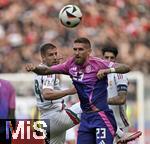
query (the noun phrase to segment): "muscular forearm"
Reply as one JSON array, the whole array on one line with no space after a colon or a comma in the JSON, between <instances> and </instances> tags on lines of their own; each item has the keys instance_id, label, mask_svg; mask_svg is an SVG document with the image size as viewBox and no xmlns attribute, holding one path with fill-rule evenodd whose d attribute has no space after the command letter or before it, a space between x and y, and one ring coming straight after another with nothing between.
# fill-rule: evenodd
<instances>
[{"instance_id":1,"label":"muscular forearm","mask_svg":"<svg viewBox=\"0 0 150 144\"><path fill-rule=\"evenodd\" d=\"M124 104L124 102L120 100L117 100L120 98L117 96L111 98L110 99L109 97L107 101L109 105L120 105Z\"/></svg>"},{"instance_id":2,"label":"muscular forearm","mask_svg":"<svg viewBox=\"0 0 150 144\"><path fill-rule=\"evenodd\" d=\"M38 66L32 71L39 75L47 75L52 74L54 73L50 70L51 69L45 66Z\"/></svg>"},{"instance_id":3,"label":"muscular forearm","mask_svg":"<svg viewBox=\"0 0 150 144\"><path fill-rule=\"evenodd\" d=\"M71 89L61 90L54 90L50 91L50 90L45 91L47 90L43 91L43 95L46 100L54 100L64 97L68 95L71 95L76 94L76 89L74 88L69 88Z\"/></svg>"},{"instance_id":4,"label":"muscular forearm","mask_svg":"<svg viewBox=\"0 0 150 144\"><path fill-rule=\"evenodd\" d=\"M115 68L114 74L115 73L122 73L123 74L128 72L131 71L130 67L128 65L122 64L117 64ZM113 71L110 72L113 73Z\"/></svg>"},{"instance_id":5,"label":"muscular forearm","mask_svg":"<svg viewBox=\"0 0 150 144\"><path fill-rule=\"evenodd\" d=\"M120 91L117 96L114 96L107 99L108 104L111 105L121 105L126 103L126 98L127 92L123 91Z\"/></svg>"},{"instance_id":6,"label":"muscular forearm","mask_svg":"<svg viewBox=\"0 0 150 144\"><path fill-rule=\"evenodd\" d=\"M45 94L44 98L47 100L54 100L62 98L62 97L66 96L66 91L60 91L62 92L58 91L54 91L56 92L51 92L50 94L50 92Z\"/></svg>"},{"instance_id":7,"label":"muscular forearm","mask_svg":"<svg viewBox=\"0 0 150 144\"><path fill-rule=\"evenodd\" d=\"M115 67L106 69L100 69L97 74L97 77L100 79L104 79L102 78L106 77L107 74L114 73L119 73L123 74L129 72L130 70L129 66L128 66L124 64L122 64L116 63Z\"/></svg>"},{"instance_id":8,"label":"muscular forearm","mask_svg":"<svg viewBox=\"0 0 150 144\"><path fill-rule=\"evenodd\" d=\"M35 66L35 65L31 63L32 64L27 64L25 65L25 69L29 72L33 72L39 75L44 75L57 74L58 72L53 71L48 67L43 65L41 66Z\"/></svg>"}]
</instances>

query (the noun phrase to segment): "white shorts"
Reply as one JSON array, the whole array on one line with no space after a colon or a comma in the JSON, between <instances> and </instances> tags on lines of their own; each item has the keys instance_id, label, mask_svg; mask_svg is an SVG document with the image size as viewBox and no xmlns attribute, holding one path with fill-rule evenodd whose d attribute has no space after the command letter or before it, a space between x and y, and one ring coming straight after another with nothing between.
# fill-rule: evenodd
<instances>
[{"instance_id":1,"label":"white shorts","mask_svg":"<svg viewBox=\"0 0 150 144\"><path fill-rule=\"evenodd\" d=\"M47 129L46 130L48 135L47 136L50 140L50 144L64 144L65 141L66 131L67 130L71 128L78 123L74 123L78 121L79 124L80 114L78 113L81 113L80 104L75 104L74 106L70 107L68 112L65 112L68 110L63 109L65 110L52 111L48 111L40 116L42 120L43 118L47 125ZM68 113L69 111L69 115ZM70 116L71 114L71 118Z\"/></svg>"},{"instance_id":2,"label":"white shorts","mask_svg":"<svg viewBox=\"0 0 150 144\"><path fill-rule=\"evenodd\" d=\"M70 129L66 131L66 141L75 140L76 138L76 132L74 127L70 128Z\"/></svg>"}]
</instances>

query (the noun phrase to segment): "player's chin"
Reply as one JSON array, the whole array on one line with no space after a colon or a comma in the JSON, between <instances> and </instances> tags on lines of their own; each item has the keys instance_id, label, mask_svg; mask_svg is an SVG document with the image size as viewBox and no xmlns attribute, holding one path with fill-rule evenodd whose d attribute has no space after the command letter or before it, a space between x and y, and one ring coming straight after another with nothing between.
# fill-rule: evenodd
<instances>
[{"instance_id":1,"label":"player's chin","mask_svg":"<svg viewBox=\"0 0 150 144\"><path fill-rule=\"evenodd\" d=\"M83 60L80 58L75 58L75 63L78 65L82 65L83 64Z\"/></svg>"}]
</instances>

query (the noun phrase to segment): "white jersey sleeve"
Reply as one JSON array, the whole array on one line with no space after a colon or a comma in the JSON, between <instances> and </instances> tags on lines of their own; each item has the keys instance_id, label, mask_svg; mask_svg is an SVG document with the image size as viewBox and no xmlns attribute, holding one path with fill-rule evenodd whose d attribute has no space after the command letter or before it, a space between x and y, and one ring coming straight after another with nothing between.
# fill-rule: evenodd
<instances>
[{"instance_id":1,"label":"white jersey sleeve","mask_svg":"<svg viewBox=\"0 0 150 144\"><path fill-rule=\"evenodd\" d=\"M124 74L115 74L114 77L115 82L117 87L117 91L127 91L128 84L128 80L126 75Z\"/></svg>"},{"instance_id":2,"label":"white jersey sleeve","mask_svg":"<svg viewBox=\"0 0 150 144\"><path fill-rule=\"evenodd\" d=\"M108 88L107 86L108 93L108 97L112 97L117 96L119 91L127 91L128 85L128 80L126 75L124 74L110 73L112 74L108 74L107 78L108 76Z\"/></svg>"}]
</instances>

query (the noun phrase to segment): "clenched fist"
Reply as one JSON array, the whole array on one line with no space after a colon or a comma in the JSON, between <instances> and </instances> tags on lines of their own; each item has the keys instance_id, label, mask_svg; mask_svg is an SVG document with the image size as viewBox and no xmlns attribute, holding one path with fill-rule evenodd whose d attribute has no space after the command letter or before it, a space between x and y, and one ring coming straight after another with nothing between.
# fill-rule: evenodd
<instances>
[{"instance_id":1,"label":"clenched fist","mask_svg":"<svg viewBox=\"0 0 150 144\"><path fill-rule=\"evenodd\" d=\"M31 64L27 64L26 63L25 68L28 72L33 71L37 68L36 67L34 64L30 63Z\"/></svg>"},{"instance_id":2,"label":"clenched fist","mask_svg":"<svg viewBox=\"0 0 150 144\"><path fill-rule=\"evenodd\" d=\"M103 70L99 70L97 74L98 79L102 79L108 75L106 74L108 74L112 71L109 69L101 69Z\"/></svg>"}]
</instances>

